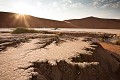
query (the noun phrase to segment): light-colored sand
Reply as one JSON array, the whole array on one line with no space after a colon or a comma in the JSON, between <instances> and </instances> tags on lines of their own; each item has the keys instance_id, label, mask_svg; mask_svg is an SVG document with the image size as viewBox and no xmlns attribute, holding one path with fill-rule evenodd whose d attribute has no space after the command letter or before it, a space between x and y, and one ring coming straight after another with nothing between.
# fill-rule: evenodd
<instances>
[{"instance_id":1,"label":"light-colored sand","mask_svg":"<svg viewBox=\"0 0 120 80\"><path fill-rule=\"evenodd\" d=\"M31 62L43 60L49 60L50 63L54 64L54 60L60 60L67 59L76 55L79 53L87 52L84 50L82 50L86 47L90 47L90 43L86 42L83 42L82 39L84 38L79 38L81 39L73 41L65 40L67 41L61 44L57 45L54 42L46 47L41 49L36 49L38 46L38 44L35 44L41 40L37 39L33 39L28 43L22 43L19 47L15 48L12 47L7 49L6 51L2 52L0 52L0 80L24 80L28 79L31 75L31 72L34 70L31 68L26 70L22 69L18 69L21 68L25 68L33 63L29 63ZM40 47L40 44L39 45Z\"/></svg>"}]
</instances>

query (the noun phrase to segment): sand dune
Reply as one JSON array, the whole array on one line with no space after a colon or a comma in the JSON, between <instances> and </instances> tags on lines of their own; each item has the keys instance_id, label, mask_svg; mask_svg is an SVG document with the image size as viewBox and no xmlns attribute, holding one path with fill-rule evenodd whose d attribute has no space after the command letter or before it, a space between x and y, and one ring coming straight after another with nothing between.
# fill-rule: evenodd
<instances>
[{"instance_id":1,"label":"sand dune","mask_svg":"<svg viewBox=\"0 0 120 80\"><path fill-rule=\"evenodd\" d=\"M14 13L2 12L0 12L0 28L11 28L20 27L39 28L90 28L95 29L93 28L98 29L120 29L120 20L118 19L105 19L94 17L89 17L81 19L66 20L64 21L51 20L49 19L40 18L28 15L22 15Z\"/></svg>"},{"instance_id":2,"label":"sand dune","mask_svg":"<svg viewBox=\"0 0 120 80\"><path fill-rule=\"evenodd\" d=\"M35 27L38 28L36 27L45 28L52 28L50 27L54 28L59 27L63 28L66 27L70 28L71 27L76 27L72 25L63 21L50 20L48 19L40 18L28 15L22 15L14 13L4 12L0 12L0 28L8 28L23 27L30 27L31 28Z\"/></svg>"},{"instance_id":3,"label":"sand dune","mask_svg":"<svg viewBox=\"0 0 120 80\"><path fill-rule=\"evenodd\" d=\"M79 27L80 28L86 28L99 29L120 29L120 19L108 19L93 17L86 17L88 18L79 19L65 20Z\"/></svg>"}]
</instances>

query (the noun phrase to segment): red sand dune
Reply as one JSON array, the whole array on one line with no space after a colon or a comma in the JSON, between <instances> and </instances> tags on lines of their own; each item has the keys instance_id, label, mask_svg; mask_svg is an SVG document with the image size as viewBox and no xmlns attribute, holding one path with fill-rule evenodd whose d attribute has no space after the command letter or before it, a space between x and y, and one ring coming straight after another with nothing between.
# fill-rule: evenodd
<instances>
[{"instance_id":1,"label":"red sand dune","mask_svg":"<svg viewBox=\"0 0 120 80\"><path fill-rule=\"evenodd\" d=\"M120 29L120 19L105 19L93 17L89 17L81 19L76 19L61 21L47 19L41 18L36 17L28 15L22 15L14 13L4 12L0 12L0 28L7 28L22 27L33 27L40 28L38 27L43 28L43 27L48 28L88 28L103 29Z\"/></svg>"},{"instance_id":2,"label":"red sand dune","mask_svg":"<svg viewBox=\"0 0 120 80\"><path fill-rule=\"evenodd\" d=\"M61 27L62 28L67 27L71 28L69 27L75 27L69 23L67 23L63 21L59 21L46 19L34 17L29 15L22 15L14 13L2 12L0 12L0 28L7 28L22 27L39 27L43 28L43 27L47 28L51 28L52 26L52 28L57 27Z\"/></svg>"},{"instance_id":3,"label":"red sand dune","mask_svg":"<svg viewBox=\"0 0 120 80\"><path fill-rule=\"evenodd\" d=\"M70 22L75 25L81 28L89 28L102 29L120 29L120 19L105 19L94 17L88 17L86 18L80 19L66 20L66 21Z\"/></svg>"}]
</instances>

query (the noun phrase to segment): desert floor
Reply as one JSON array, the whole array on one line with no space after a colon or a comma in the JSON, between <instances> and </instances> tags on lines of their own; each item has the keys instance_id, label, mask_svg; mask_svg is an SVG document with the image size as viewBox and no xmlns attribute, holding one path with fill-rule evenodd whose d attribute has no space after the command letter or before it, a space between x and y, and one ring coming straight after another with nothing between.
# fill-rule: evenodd
<instances>
[{"instance_id":1,"label":"desert floor","mask_svg":"<svg viewBox=\"0 0 120 80\"><path fill-rule=\"evenodd\" d=\"M67 34L60 36L62 35L54 34L42 34L38 33L34 34L17 34L4 33L0 34L0 80L119 80L120 72L120 46L115 45L101 42L93 42L91 37L81 36L75 36L71 34L67 35Z\"/></svg>"}]
</instances>

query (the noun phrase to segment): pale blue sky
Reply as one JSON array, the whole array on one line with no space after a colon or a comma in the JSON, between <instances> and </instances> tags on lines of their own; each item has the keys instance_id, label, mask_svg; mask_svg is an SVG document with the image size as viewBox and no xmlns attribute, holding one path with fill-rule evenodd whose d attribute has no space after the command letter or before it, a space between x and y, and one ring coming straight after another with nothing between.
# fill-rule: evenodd
<instances>
[{"instance_id":1,"label":"pale blue sky","mask_svg":"<svg viewBox=\"0 0 120 80\"><path fill-rule=\"evenodd\" d=\"M14 12L27 14L35 16L42 18L52 19L55 20L59 20L74 19L78 19L90 16L92 16L104 18L113 18L120 19L120 0L0 0L0 11L10 12Z\"/></svg>"}]
</instances>

